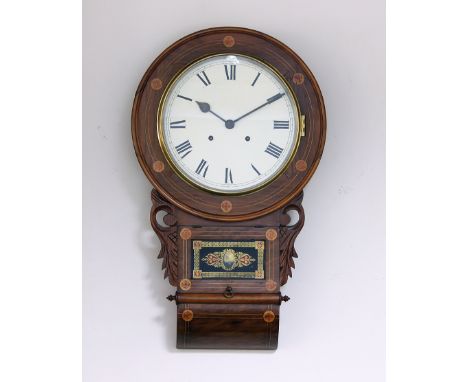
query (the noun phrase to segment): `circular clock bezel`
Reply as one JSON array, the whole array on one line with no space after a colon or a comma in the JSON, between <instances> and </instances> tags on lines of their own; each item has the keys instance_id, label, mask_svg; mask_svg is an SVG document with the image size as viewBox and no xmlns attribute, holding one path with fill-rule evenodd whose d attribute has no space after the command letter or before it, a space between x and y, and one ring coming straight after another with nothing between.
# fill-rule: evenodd
<instances>
[{"instance_id":1,"label":"circular clock bezel","mask_svg":"<svg viewBox=\"0 0 468 382\"><path fill-rule=\"evenodd\" d=\"M320 89L312 73L299 56L284 44L270 36L254 30L234 27L221 27L208 29L193 33L177 41L160 54L146 71L136 91L132 112L132 137L137 158L146 176L161 196L179 208L191 214L204 218L217 221L243 221L260 217L283 207L301 192L314 173L320 161L325 142L326 130L326 117L324 104ZM178 74L192 64L206 57L220 54L244 55L256 59L274 69L291 89L300 112L300 123L305 120L305 135L300 137L295 154L281 173L269 183L265 184L259 189L240 194L215 193L195 186L183 179L175 170L164 153L158 137L159 110L163 96Z\"/></svg>"},{"instance_id":2,"label":"circular clock bezel","mask_svg":"<svg viewBox=\"0 0 468 382\"><path fill-rule=\"evenodd\" d=\"M296 154L300 141L300 110L298 101L293 90L287 82L277 70L266 62L251 56L245 54L223 53L218 53L203 57L184 68L177 74L172 79L165 89L158 107L157 116L157 129L159 142L167 161L174 171L185 181L189 184L197 188L210 193L222 195L242 195L255 192L265 187L284 173ZM251 188L244 190L237 191L221 190L208 187L197 183L188 177L179 167L174 161L170 154L166 144L163 129L164 117L162 114L166 104L167 98L169 93L180 78L198 64L203 61L213 57L231 55L244 57L257 62L265 66L273 72L288 91L291 97L291 103L294 110L294 117L297 124L293 150L291 152L288 159L286 159L274 176L263 181Z\"/></svg>"}]
</instances>

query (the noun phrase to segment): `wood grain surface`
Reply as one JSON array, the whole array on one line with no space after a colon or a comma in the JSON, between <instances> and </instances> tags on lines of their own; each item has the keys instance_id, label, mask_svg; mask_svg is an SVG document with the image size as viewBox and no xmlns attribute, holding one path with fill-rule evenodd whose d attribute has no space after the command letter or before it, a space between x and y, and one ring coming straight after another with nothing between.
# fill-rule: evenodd
<instances>
[{"instance_id":1,"label":"wood grain surface","mask_svg":"<svg viewBox=\"0 0 468 382\"><path fill-rule=\"evenodd\" d=\"M150 215L151 225L162 243L158 257L162 259L163 274L178 291L167 299L177 303L177 348L244 349L277 349L278 343L280 302L289 300L288 296L281 296L280 289L292 275L296 253L294 243L304 224L305 217L302 205L303 189L313 174L320 160L325 143L326 123L324 103L317 82L303 61L289 48L274 38L259 32L242 28L225 27L203 30L182 38L159 55L145 73L136 92L132 113L132 135L135 151L141 167L154 188L151 194L152 204ZM299 103L300 113L305 120L305 135L301 138L297 153L286 169L280 176L260 190L242 195L222 195L202 190L186 182L177 175L164 155L158 139L157 110L164 92L174 77L193 62L210 55L219 53L244 54L266 62L276 68L293 90ZM264 276L257 279L227 278L193 278L193 240L236 241L251 240L264 242L263 272ZM291 225L289 211L297 211L298 221Z\"/></svg>"}]
</instances>

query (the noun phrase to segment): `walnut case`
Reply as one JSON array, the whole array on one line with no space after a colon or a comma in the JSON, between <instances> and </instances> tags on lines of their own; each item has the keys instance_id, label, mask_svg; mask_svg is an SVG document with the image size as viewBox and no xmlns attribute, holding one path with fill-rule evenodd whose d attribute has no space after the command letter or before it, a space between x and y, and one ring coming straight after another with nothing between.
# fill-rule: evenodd
<instances>
[{"instance_id":1,"label":"walnut case","mask_svg":"<svg viewBox=\"0 0 468 382\"><path fill-rule=\"evenodd\" d=\"M289 297L281 295L280 286L285 284L291 275L295 256L294 241L304 224L304 212L302 206L302 190L315 172L321 157L325 141L326 123L324 103L316 80L306 65L290 48L268 35L244 28L224 27L204 30L185 37L167 48L152 64L144 75L136 92L132 114L132 136L137 157L144 172L154 187L151 195L153 204L150 215L151 225L161 241L161 250L158 257L162 259L162 266L170 284L177 288L175 295L167 297L177 303L177 348L266 349L276 349L278 344L279 320L279 306ZM241 195L221 195L196 188L181 179L168 163L157 138L157 110L164 90L178 73L193 62L208 55L222 53L245 54L266 62L277 69L294 91L304 123L304 129L297 152L283 173L261 190ZM229 269L208 270L206 263L215 264L220 253L226 258L247 264L244 274ZM203 249L205 245L215 247L214 255L206 261ZM296 210L300 218L295 224L290 225L289 210ZM156 214L164 210L164 225L157 223ZM263 242L263 252L260 257L261 246Z\"/></svg>"}]
</instances>

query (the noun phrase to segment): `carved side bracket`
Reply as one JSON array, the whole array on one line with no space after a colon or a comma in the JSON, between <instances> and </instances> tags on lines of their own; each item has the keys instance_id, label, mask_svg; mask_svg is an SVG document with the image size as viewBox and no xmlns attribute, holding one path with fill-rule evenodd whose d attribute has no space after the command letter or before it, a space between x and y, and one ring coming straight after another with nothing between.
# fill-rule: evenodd
<instances>
[{"instance_id":1,"label":"carved side bracket","mask_svg":"<svg viewBox=\"0 0 468 382\"><path fill-rule=\"evenodd\" d=\"M168 278L170 284L173 286L177 286L177 268L178 264L177 257L177 220L175 216L175 207L165 199L153 188L151 195L152 201L152 208L150 214L150 218L151 224L161 243L161 249L157 258L163 258L162 269L165 269L164 278ZM157 213L163 210L166 214L162 220L166 226L159 224L157 220Z\"/></svg>"},{"instance_id":2,"label":"carved side bracket","mask_svg":"<svg viewBox=\"0 0 468 382\"><path fill-rule=\"evenodd\" d=\"M288 277L292 277L292 268L295 268L294 259L298 257L297 253L294 247L295 239L303 227L305 219L304 211L302 205L303 194L302 192L294 199L282 209L280 220L280 239L279 237L280 245L280 282L282 286L288 281ZM292 225L288 225L291 220L290 216L288 214L289 211L297 211L299 217L297 222Z\"/></svg>"},{"instance_id":3,"label":"carved side bracket","mask_svg":"<svg viewBox=\"0 0 468 382\"><path fill-rule=\"evenodd\" d=\"M168 278L169 282L172 286L177 286L177 269L178 265L177 256L177 219L175 215L175 207L165 199L153 188L151 195L152 201L152 207L150 215L151 224L161 243L161 249L157 258L163 259L162 268L164 271L164 278ZM295 239L303 227L305 219L304 211L301 204L303 195L302 193L282 209L280 219L279 237L280 245L280 282L282 286L288 281L288 277L292 277L292 268L295 268L294 259L298 257L297 253L294 247ZM297 211L299 217L297 222L293 225L289 225L291 219L288 212L293 210ZM162 220L164 225L159 224L157 220L157 213L163 210L166 214Z\"/></svg>"}]
</instances>

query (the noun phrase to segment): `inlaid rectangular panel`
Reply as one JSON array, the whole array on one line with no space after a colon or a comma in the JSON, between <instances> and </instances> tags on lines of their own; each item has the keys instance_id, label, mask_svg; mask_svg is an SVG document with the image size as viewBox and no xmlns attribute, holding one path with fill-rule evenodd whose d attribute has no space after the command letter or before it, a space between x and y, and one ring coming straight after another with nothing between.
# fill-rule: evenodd
<instances>
[{"instance_id":1,"label":"inlaid rectangular panel","mask_svg":"<svg viewBox=\"0 0 468 382\"><path fill-rule=\"evenodd\" d=\"M235 293L274 293L279 291L279 245L277 236L267 238L267 231L277 230L272 227L226 227L222 226L204 227L187 227L180 227L180 232L185 229L186 239L181 238L179 232L178 247L178 291L185 293L223 293L229 285Z\"/></svg>"},{"instance_id":2,"label":"inlaid rectangular panel","mask_svg":"<svg viewBox=\"0 0 468 382\"><path fill-rule=\"evenodd\" d=\"M265 240L259 240L222 241L216 240L192 240L192 270L193 279L264 279L265 276L264 267Z\"/></svg>"}]
</instances>

